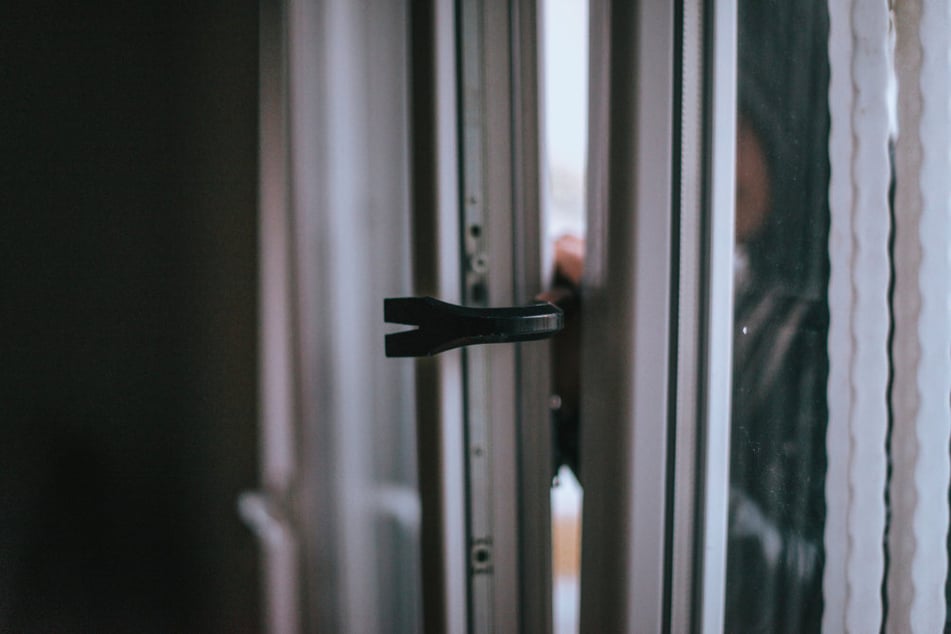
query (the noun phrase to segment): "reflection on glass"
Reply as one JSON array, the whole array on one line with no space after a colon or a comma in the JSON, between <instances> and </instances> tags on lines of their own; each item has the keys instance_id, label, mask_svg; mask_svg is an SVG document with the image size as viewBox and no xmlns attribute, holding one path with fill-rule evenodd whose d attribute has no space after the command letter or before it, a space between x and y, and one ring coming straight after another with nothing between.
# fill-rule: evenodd
<instances>
[{"instance_id":1,"label":"reflection on glass","mask_svg":"<svg viewBox=\"0 0 951 634\"><path fill-rule=\"evenodd\" d=\"M821 622L823 551L827 354L828 127L827 8L822 0L739 0L739 42L734 363L726 621L725 631L816 632Z\"/></svg>"}]
</instances>

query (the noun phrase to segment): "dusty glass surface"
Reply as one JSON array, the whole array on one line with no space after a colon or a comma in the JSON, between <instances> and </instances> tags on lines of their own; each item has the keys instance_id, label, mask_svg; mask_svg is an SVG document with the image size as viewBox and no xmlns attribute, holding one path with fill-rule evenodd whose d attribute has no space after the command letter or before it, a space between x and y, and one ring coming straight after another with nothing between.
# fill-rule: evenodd
<instances>
[{"instance_id":1,"label":"dusty glass surface","mask_svg":"<svg viewBox=\"0 0 951 634\"><path fill-rule=\"evenodd\" d=\"M822 611L823 530L825 517L827 333L828 133L828 18L824 0L740 0L738 34L738 101L734 359L726 608L726 631L802 632L819 630Z\"/></svg>"}]
</instances>

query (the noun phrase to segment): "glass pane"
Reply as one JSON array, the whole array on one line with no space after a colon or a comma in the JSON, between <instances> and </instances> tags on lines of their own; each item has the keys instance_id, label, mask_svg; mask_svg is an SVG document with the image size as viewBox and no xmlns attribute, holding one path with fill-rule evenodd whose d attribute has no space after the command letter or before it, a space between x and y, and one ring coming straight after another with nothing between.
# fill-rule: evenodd
<instances>
[{"instance_id":1,"label":"glass pane","mask_svg":"<svg viewBox=\"0 0 951 634\"><path fill-rule=\"evenodd\" d=\"M733 397L726 607L726 631L818 631L821 622L823 554L827 366L828 190L828 18L824 1L740 0L738 32L738 102Z\"/></svg>"},{"instance_id":2,"label":"glass pane","mask_svg":"<svg viewBox=\"0 0 951 634\"><path fill-rule=\"evenodd\" d=\"M584 241L585 159L586 152L588 33L586 0L546 0L542 5L543 22L544 148L544 223L547 253L558 253L559 274L555 284L577 285L580 274L580 248ZM553 631L557 634L565 634L578 631L580 576L581 487L571 470L563 465L557 475L551 492L553 573ZM577 359L566 359L566 347L556 342L554 367L562 369L561 378L556 380L559 395L553 402L559 426L561 460L576 466L577 442L570 439L571 430L577 431L577 381L569 375L577 373ZM579 264L577 270L567 271L565 256L570 253L577 257L567 259ZM563 372L569 368L575 369L574 373Z\"/></svg>"}]
</instances>

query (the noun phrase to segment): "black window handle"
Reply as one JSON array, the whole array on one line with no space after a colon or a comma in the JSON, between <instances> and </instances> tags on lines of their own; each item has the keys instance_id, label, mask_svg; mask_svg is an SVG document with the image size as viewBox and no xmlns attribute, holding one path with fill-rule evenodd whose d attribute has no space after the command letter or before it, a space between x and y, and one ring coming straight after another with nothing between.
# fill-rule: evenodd
<instances>
[{"instance_id":1,"label":"black window handle","mask_svg":"<svg viewBox=\"0 0 951 634\"><path fill-rule=\"evenodd\" d=\"M456 347L477 344L525 341L547 338L560 331L564 325L563 311L553 304L546 302L517 307L497 308L477 308L460 306L444 302L431 297L405 297L384 299L384 322L419 326L413 330L385 335L386 357L405 357L430 356Z\"/></svg>"}]
</instances>

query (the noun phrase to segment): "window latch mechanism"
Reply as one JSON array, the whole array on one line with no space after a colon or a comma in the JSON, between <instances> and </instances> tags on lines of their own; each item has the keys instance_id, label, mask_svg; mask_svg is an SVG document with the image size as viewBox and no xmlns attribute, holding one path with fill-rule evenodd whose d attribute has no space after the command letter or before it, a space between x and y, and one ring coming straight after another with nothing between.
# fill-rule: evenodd
<instances>
[{"instance_id":1,"label":"window latch mechanism","mask_svg":"<svg viewBox=\"0 0 951 634\"><path fill-rule=\"evenodd\" d=\"M384 299L384 322L417 326L417 329L385 335L386 357L408 357L429 356L458 347L478 344L516 342L548 338L560 331L564 325L563 311L553 304L546 302L517 307L495 308L479 308L459 306L428 297L405 297Z\"/></svg>"}]
</instances>

